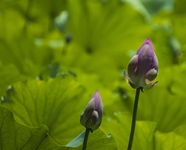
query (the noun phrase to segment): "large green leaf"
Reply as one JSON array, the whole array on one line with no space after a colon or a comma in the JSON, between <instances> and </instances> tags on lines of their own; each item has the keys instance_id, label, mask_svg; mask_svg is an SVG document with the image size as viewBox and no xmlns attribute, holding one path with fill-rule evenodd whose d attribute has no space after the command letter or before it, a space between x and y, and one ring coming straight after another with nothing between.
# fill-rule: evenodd
<instances>
[{"instance_id":1,"label":"large green leaf","mask_svg":"<svg viewBox=\"0 0 186 150\"><path fill-rule=\"evenodd\" d=\"M186 88L185 81L185 75L186 69L185 65L181 66L180 66L168 68L160 73L158 78L159 82L154 88L141 94L139 105L139 110L138 115L139 119L146 120L151 120L155 122L157 122L157 129L163 132L168 132L172 131L180 125L186 123L185 117L186 113L185 106L186 108L186 99L184 89Z\"/></svg>"},{"instance_id":2,"label":"large green leaf","mask_svg":"<svg viewBox=\"0 0 186 150\"><path fill-rule=\"evenodd\" d=\"M5 96L3 100L2 105L10 109L13 113L15 117L16 121L24 125L32 127L37 127L43 124L49 128L49 134L56 142L60 144L65 145L73 139L76 135L85 129L80 125L79 118L87 103L88 102L87 97L82 86L70 76L63 77L65 76L54 79L50 79L46 81L35 80L22 82L16 84L12 86L12 90ZM91 145L92 149L99 147L103 149L108 149L109 147L112 149L116 149L116 145L113 137L108 139L102 131L97 131L90 135L90 140L88 145ZM102 143L106 143L103 146ZM102 147L99 146L102 145Z\"/></svg>"},{"instance_id":3,"label":"large green leaf","mask_svg":"<svg viewBox=\"0 0 186 150\"><path fill-rule=\"evenodd\" d=\"M18 123L14 120L13 115L9 110L1 106L0 107L0 149L7 150L21 150L19 149L26 150L31 149L36 150L34 149L41 150L70 150L81 150L81 146L76 148L71 148L71 146L68 147L59 145L50 137L49 133L50 133L48 128L44 125L38 126L40 127L35 127L35 128L22 125ZM88 149L93 150L95 149L112 150L116 149L116 145L114 140L112 136L107 138L104 133L100 130L99 130L89 136Z\"/></svg>"},{"instance_id":4,"label":"large green leaf","mask_svg":"<svg viewBox=\"0 0 186 150\"><path fill-rule=\"evenodd\" d=\"M13 88L12 92L9 92L2 103L2 105L10 109L14 114L16 120L20 123L28 126L35 127L42 125L40 124L45 124L49 128L51 137L56 141L61 144L66 144L74 136L79 133L83 129L79 124L79 117L84 109L82 104L83 100L83 90L81 86L76 81L71 79L67 77L67 78L63 79L59 78L55 80L49 80L48 82L36 80L28 81L18 83L12 86ZM76 117L77 119L72 119Z\"/></svg>"},{"instance_id":5,"label":"large green leaf","mask_svg":"<svg viewBox=\"0 0 186 150\"><path fill-rule=\"evenodd\" d=\"M13 115L9 110L1 106L0 107L0 149L5 150L20 150L20 149L24 150L33 149L44 150L48 150L55 149L55 150L59 149L63 150L62 149L62 147L60 148L60 146L55 143L50 137L48 133L50 133L49 132L48 128L44 125L39 126L41 127L34 128L30 128L26 126L24 126L18 123L14 120Z\"/></svg>"}]
</instances>

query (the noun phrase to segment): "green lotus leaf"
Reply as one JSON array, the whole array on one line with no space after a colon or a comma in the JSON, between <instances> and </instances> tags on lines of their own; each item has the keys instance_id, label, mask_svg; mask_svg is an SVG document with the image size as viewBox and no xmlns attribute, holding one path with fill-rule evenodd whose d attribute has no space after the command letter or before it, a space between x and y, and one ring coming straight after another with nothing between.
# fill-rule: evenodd
<instances>
[{"instance_id":1,"label":"green lotus leaf","mask_svg":"<svg viewBox=\"0 0 186 150\"><path fill-rule=\"evenodd\" d=\"M80 126L79 119L80 115L84 109L82 105L83 100L81 100L81 96L83 99L83 89L79 83L69 77L63 78L59 78L55 80L42 81L38 80L32 80L18 83L12 86L12 92L7 93L2 104L5 107L9 108L13 113L17 122L32 127L37 127L42 124L44 124L49 128L51 137L60 144L67 144L70 140L74 136L79 133L80 133L83 128Z\"/></svg>"},{"instance_id":2,"label":"green lotus leaf","mask_svg":"<svg viewBox=\"0 0 186 150\"><path fill-rule=\"evenodd\" d=\"M158 132L156 132L155 137L155 150L163 149L164 150L182 150L186 149L186 140L185 138L174 133L169 133L165 134Z\"/></svg>"},{"instance_id":3,"label":"green lotus leaf","mask_svg":"<svg viewBox=\"0 0 186 150\"><path fill-rule=\"evenodd\" d=\"M30 127L37 127L42 125L42 124L46 125L49 129L48 133L54 141L61 145L65 145L71 141L74 137L84 130L79 121L81 113L82 113L88 101L86 98L88 97L84 92L84 88L72 77L64 75L55 79L49 79L48 81L32 80L27 81L23 82L19 82L13 85L11 92L7 93L3 98L2 106L6 107L12 111L17 122ZM97 147L101 147L103 149L108 149L109 145L112 149L116 149L116 145L113 137L111 138L106 137L102 131L96 131L95 134L90 134L90 139L88 145L93 148ZM78 149L80 147L76 146Z\"/></svg>"},{"instance_id":4,"label":"green lotus leaf","mask_svg":"<svg viewBox=\"0 0 186 150\"><path fill-rule=\"evenodd\" d=\"M57 150L61 150L65 149L65 147L63 148L56 144L50 137L48 133L50 133L49 132L48 128L44 125L34 128L31 128L27 126L22 125L18 123L14 120L12 112L9 110L1 106L0 107L0 141L1 149L6 150L18 150L22 149L25 150L29 149L33 149L44 150L42 149L49 150L53 149Z\"/></svg>"},{"instance_id":5,"label":"green lotus leaf","mask_svg":"<svg viewBox=\"0 0 186 150\"><path fill-rule=\"evenodd\" d=\"M143 93L141 93L141 95L139 103L139 107L138 116L140 120L151 120L155 122L157 122L157 129L163 132L170 132L172 131L180 125L185 124L186 122L185 118L186 112L184 108L186 107L185 95L184 93L185 85L183 81L185 80L185 73L186 69L184 65L180 66L168 68L160 73L158 79L159 83L152 90L146 91ZM170 76L166 75L170 74ZM174 121L172 120L174 117Z\"/></svg>"}]
</instances>

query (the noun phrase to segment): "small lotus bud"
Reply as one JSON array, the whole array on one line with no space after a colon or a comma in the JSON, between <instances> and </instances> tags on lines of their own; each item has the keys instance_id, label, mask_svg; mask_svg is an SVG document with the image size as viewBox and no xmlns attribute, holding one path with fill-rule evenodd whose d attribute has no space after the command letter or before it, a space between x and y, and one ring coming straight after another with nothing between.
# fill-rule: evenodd
<instances>
[{"instance_id":1,"label":"small lotus bud","mask_svg":"<svg viewBox=\"0 0 186 150\"><path fill-rule=\"evenodd\" d=\"M96 91L88 103L84 111L81 115L80 119L80 123L86 128L92 129L90 130L93 131L99 128L100 125L102 120L103 107L102 102L100 95L98 91Z\"/></svg>"},{"instance_id":2,"label":"small lotus bud","mask_svg":"<svg viewBox=\"0 0 186 150\"><path fill-rule=\"evenodd\" d=\"M133 56L128 65L128 75L125 70L124 72L124 76L127 81L128 81L132 88L137 88L141 87L143 89L148 89L152 88L156 83L157 85L157 81L155 82L150 82L156 78L158 71L158 60L154 51L154 49L152 43L150 39L146 39L135 55Z\"/></svg>"}]
</instances>

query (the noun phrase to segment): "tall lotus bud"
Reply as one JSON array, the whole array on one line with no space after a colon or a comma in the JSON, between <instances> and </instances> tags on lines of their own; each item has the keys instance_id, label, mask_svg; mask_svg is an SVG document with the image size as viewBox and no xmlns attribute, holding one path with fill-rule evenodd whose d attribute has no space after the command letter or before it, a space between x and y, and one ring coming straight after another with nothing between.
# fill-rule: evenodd
<instances>
[{"instance_id":1,"label":"tall lotus bud","mask_svg":"<svg viewBox=\"0 0 186 150\"><path fill-rule=\"evenodd\" d=\"M80 123L86 128L88 128L92 131L93 131L99 128L100 125L102 120L103 107L102 102L100 95L98 91L96 91L93 95L89 102L88 103L84 111L81 115L80 119Z\"/></svg>"},{"instance_id":2,"label":"tall lotus bud","mask_svg":"<svg viewBox=\"0 0 186 150\"><path fill-rule=\"evenodd\" d=\"M128 65L128 75L125 70L124 72L124 76L127 81L128 81L132 88L137 88L141 87L143 89L148 89L152 88L156 83L157 85L157 81L155 82L150 82L152 81L156 78L158 71L158 60L154 51L154 49L152 43L150 39L146 39L135 55L133 56Z\"/></svg>"}]
</instances>

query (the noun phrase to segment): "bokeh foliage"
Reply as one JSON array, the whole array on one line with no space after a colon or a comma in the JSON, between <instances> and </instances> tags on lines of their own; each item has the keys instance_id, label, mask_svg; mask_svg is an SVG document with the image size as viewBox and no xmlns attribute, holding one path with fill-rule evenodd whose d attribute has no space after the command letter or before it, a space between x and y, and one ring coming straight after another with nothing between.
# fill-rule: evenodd
<instances>
[{"instance_id":1,"label":"bokeh foliage","mask_svg":"<svg viewBox=\"0 0 186 150\"><path fill-rule=\"evenodd\" d=\"M130 59L146 38L151 38L159 61L159 73L157 79L159 82L154 88L141 94L139 105L133 150L186 150L186 97L185 92L186 56L185 58L186 44L185 36L186 30L186 12L185 8L186 4L186 0L175 0L172 9L163 9L161 2L156 2L156 9L152 9L155 3L142 2L135 0L128 2L121 0L58 0L54 1L50 0L13 0L9 1L3 0L0 3L0 93L1 97L0 114L0 149L7 150L32 149L47 150L56 149L81 149L80 145L66 145L85 129L79 123L80 115L84 109L92 94L98 89L101 95L104 106L104 112L103 121L100 129L90 134L88 145L88 149L92 150L95 149L106 150L117 149L121 150L126 149L129 136L131 121L131 116L135 91L125 81L123 77L123 70L127 69L127 65Z\"/></svg>"}]
</instances>

